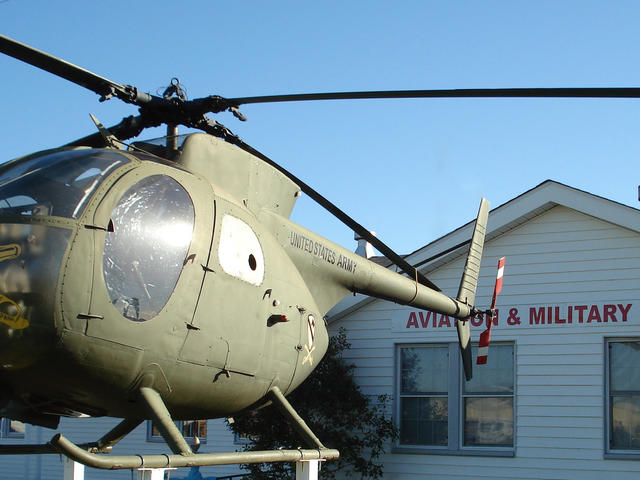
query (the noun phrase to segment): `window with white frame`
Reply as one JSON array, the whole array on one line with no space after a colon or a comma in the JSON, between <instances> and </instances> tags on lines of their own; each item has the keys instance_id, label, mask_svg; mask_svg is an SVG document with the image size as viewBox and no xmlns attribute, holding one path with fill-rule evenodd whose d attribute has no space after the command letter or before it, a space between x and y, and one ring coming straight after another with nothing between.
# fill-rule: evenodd
<instances>
[{"instance_id":1,"label":"window with white frame","mask_svg":"<svg viewBox=\"0 0 640 480\"><path fill-rule=\"evenodd\" d=\"M640 454L640 339L607 340L607 416L606 420L608 436L607 449L608 453Z\"/></svg>"},{"instance_id":2,"label":"window with white frame","mask_svg":"<svg viewBox=\"0 0 640 480\"><path fill-rule=\"evenodd\" d=\"M187 441L194 439L196 436L200 441L200 443L206 443L207 433L207 420L186 420L175 422L178 428ZM152 421L147 421L147 441L156 442L164 441L159 430Z\"/></svg>"},{"instance_id":3,"label":"window with white frame","mask_svg":"<svg viewBox=\"0 0 640 480\"><path fill-rule=\"evenodd\" d=\"M398 373L397 417L400 434L398 447L404 450L433 451L437 453L475 453L486 452L509 455L514 451L514 345L510 343L491 344L487 365L475 366L472 381L465 382L457 342L438 344L397 345ZM478 347L473 347L475 359Z\"/></svg>"},{"instance_id":4,"label":"window with white frame","mask_svg":"<svg viewBox=\"0 0 640 480\"><path fill-rule=\"evenodd\" d=\"M24 438L26 431L26 425L22 422L16 420L12 420L7 418L2 418L0 426L0 437L5 438Z\"/></svg>"},{"instance_id":5,"label":"window with white frame","mask_svg":"<svg viewBox=\"0 0 640 480\"><path fill-rule=\"evenodd\" d=\"M447 345L420 346L400 347L400 443L406 445L428 445L441 446L448 444L448 379L449 349Z\"/></svg>"}]
</instances>

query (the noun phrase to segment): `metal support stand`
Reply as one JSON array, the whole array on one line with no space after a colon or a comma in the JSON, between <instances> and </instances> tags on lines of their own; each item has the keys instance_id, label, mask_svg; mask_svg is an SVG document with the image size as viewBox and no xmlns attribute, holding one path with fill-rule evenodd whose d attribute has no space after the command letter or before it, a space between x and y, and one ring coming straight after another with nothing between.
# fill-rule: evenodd
<instances>
[{"instance_id":1,"label":"metal support stand","mask_svg":"<svg viewBox=\"0 0 640 480\"><path fill-rule=\"evenodd\" d=\"M107 451L140 423L142 419L126 419L105 435L97 442L90 444L76 445L60 434L55 435L47 445L20 445L0 446L0 454L19 453L60 453L75 461L94 468L107 469L166 469L174 467L190 467L234 464L280 462L307 462L300 466L302 472L309 475L301 478L317 479L318 464L316 460L335 460L339 458L339 452L334 449L327 449L299 416L276 386L269 391L269 399L277 405L286 418L296 429L309 447L305 449L209 453L197 454L193 452L176 426L159 393L149 387L141 387L139 391L139 399L147 408L149 415L153 420L173 454L129 455L104 455L96 453ZM65 480L82 480L83 477L65 476ZM155 480L154 472L141 475L153 475L142 479Z\"/></svg>"},{"instance_id":2,"label":"metal support stand","mask_svg":"<svg viewBox=\"0 0 640 480\"><path fill-rule=\"evenodd\" d=\"M137 480L165 480L165 471L170 470L175 470L175 468L141 468L137 470Z\"/></svg>"},{"instance_id":3,"label":"metal support stand","mask_svg":"<svg viewBox=\"0 0 640 480\"><path fill-rule=\"evenodd\" d=\"M279 410L306 442L308 447L312 448L325 449L323 444L298 414L293 407L284 396L278 387L274 387L269 391L268 395ZM321 463L325 459L310 459L300 460L296 462L296 480L318 480L318 474Z\"/></svg>"},{"instance_id":4,"label":"metal support stand","mask_svg":"<svg viewBox=\"0 0 640 480\"><path fill-rule=\"evenodd\" d=\"M296 462L296 480L318 480L318 474L320 467L320 462L323 460L306 460Z\"/></svg>"},{"instance_id":5,"label":"metal support stand","mask_svg":"<svg viewBox=\"0 0 640 480\"><path fill-rule=\"evenodd\" d=\"M304 440L309 448L325 449L323 444L298 414L282 393L278 387L273 387L267 394L274 404L285 418Z\"/></svg>"},{"instance_id":6,"label":"metal support stand","mask_svg":"<svg viewBox=\"0 0 640 480\"><path fill-rule=\"evenodd\" d=\"M140 396L142 400L146 405L149 413L156 426L167 444L175 454L186 456L190 456L194 454L175 424L160 395L153 389L143 386L140 390Z\"/></svg>"},{"instance_id":7,"label":"metal support stand","mask_svg":"<svg viewBox=\"0 0 640 480\"><path fill-rule=\"evenodd\" d=\"M64 480L84 480L85 466L67 457L64 457Z\"/></svg>"}]
</instances>

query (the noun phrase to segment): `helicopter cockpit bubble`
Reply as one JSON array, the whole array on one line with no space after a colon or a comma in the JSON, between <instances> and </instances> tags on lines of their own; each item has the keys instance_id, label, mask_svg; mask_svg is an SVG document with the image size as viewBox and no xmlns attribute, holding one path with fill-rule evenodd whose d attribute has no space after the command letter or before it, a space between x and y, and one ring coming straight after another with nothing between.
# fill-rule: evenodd
<instances>
[{"instance_id":1,"label":"helicopter cockpit bubble","mask_svg":"<svg viewBox=\"0 0 640 480\"><path fill-rule=\"evenodd\" d=\"M114 152L85 149L71 151L65 150L26 157L8 162L0 168L0 215L44 215L71 218L78 218L86 204L87 200L106 176L117 167L127 162L127 157Z\"/></svg>"},{"instance_id":2,"label":"helicopter cockpit bubble","mask_svg":"<svg viewBox=\"0 0 640 480\"><path fill-rule=\"evenodd\" d=\"M114 228L105 235L103 263L104 280L112 303L126 318L136 321L149 320L160 312L173 291L183 266L191 241L195 218L194 206L188 193L176 180L164 175L152 175L141 180L127 190L114 208L111 219Z\"/></svg>"},{"instance_id":3,"label":"helicopter cockpit bubble","mask_svg":"<svg viewBox=\"0 0 640 480\"><path fill-rule=\"evenodd\" d=\"M125 156L107 151L83 149L49 151L10 161L0 167L0 370L11 370L23 368L35 361L41 351L46 349L53 337L50 333L53 329L54 292L65 252L72 234L69 221L79 217L92 194L111 171L129 161Z\"/></svg>"}]
</instances>

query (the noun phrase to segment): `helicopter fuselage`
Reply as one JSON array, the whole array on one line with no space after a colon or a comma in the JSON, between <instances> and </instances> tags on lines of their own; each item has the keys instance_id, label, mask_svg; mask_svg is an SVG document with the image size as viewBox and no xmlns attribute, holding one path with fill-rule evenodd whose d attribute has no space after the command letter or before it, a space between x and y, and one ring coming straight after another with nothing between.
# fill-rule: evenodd
<instances>
[{"instance_id":1,"label":"helicopter fuselage","mask_svg":"<svg viewBox=\"0 0 640 480\"><path fill-rule=\"evenodd\" d=\"M0 382L11 397L3 399L14 416L36 423L46 423L46 415L106 415L122 417L145 416L133 400L138 387L149 386L160 392L174 418L211 418L231 414L259 402L273 385L286 393L296 387L310 373L325 352L328 340L323 315L299 272L276 238L239 199L189 170L145 155L106 150L78 149L34 155L5 167L6 187L0 186L1 206L0 244L6 253L0 260ZM15 179L10 169L22 169Z\"/></svg>"},{"instance_id":2,"label":"helicopter fuselage","mask_svg":"<svg viewBox=\"0 0 640 480\"><path fill-rule=\"evenodd\" d=\"M158 391L174 419L216 418L263 404L273 386L286 394L296 388L314 369L327 349L329 339L323 315L349 292L362 293L465 319L472 314L472 306L465 301L454 299L361 257L288 219L300 191L288 177L250 154L207 134L188 135L172 162L144 152L86 148L49 150L10 162L0 168L0 388L0 415L32 423L55 427L59 416L102 415L129 418L147 418L147 408L135 399L143 386ZM151 151L158 146L141 145Z\"/></svg>"}]
</instances>

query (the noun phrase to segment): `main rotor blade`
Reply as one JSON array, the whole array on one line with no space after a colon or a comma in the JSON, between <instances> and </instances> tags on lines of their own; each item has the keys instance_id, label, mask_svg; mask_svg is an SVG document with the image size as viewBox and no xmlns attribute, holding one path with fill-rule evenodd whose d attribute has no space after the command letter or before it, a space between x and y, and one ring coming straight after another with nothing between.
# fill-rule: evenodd
<instances>
[{"instance_id":1,"label":"main rotor blade","mask_svg":"<svg viewBox=\"0 0 640 480\"><path fill-rule=\"evenodd\" d=\"M142 105L150 100L151 96L147 94L139 94L134 87L117 83L70 63L0 34L0 52L4 53L17 59L91 90L106 99L114 95L128 103Z\"/></svg>"},{"instance_id":2,"label":"main rotor blade","mask_svg":"<svg viewBox=\"0 0 640 480\"><path fill-rule=\"evenodd\" d=\"M515 88L481 89L447 89L413 90L373 91L313 93L244 97L225 99L232 105L237 106L245 104L329 100L370 99L415 98L491 98L514 97L549 98L640 98L640 88L632 87L594 87L592 88Z\"/></svg>"}]
</instances>

